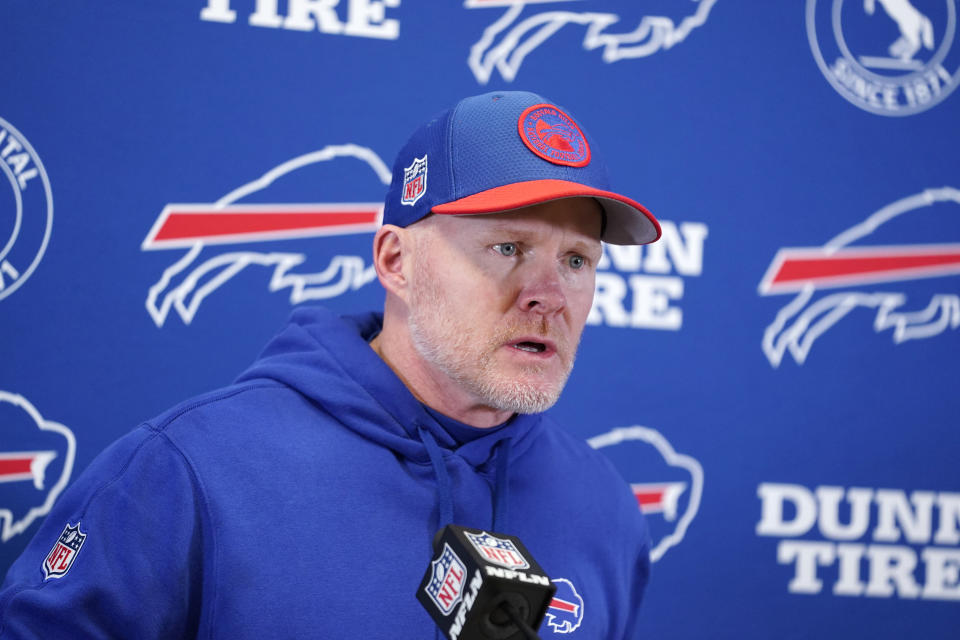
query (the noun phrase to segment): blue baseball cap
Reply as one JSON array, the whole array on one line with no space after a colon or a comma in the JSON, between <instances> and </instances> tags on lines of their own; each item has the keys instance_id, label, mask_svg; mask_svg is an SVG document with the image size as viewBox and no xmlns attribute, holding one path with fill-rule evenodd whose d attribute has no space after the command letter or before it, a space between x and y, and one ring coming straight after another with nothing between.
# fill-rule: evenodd
<instances>
[{"instance_id":1,"label":"blue baseball cap","mask_svg":"<svg viewBox=\"0 0 960 640\"><path fill-rule=\"evenodd\" d=\"M617 245L644 244L657 240L661 234L659 223L645 207L629 198L611 191L606 169L592 140L569 112L532 92L501 91L466 98L420 127L411 137L397 156L384 206L383 223L406 227L430 214L455 215L498 213L553 200L572 197L593 197L602 207L605 215L602 240Z\"/></svg>"}]
</instances>

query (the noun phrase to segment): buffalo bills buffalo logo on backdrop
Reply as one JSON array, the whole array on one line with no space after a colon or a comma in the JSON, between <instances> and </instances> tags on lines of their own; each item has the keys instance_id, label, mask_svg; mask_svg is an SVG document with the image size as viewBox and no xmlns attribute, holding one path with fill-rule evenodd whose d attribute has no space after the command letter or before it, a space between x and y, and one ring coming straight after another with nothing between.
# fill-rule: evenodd
<instances>
[{"instance_id":1,"label":"buffalo bills buffalo logo on backdrop","mask_svg":"<svg viewBox=\"0 0 960 640\"><path fill-rule=\"evenodd\" d=\"M204 299L249 267L261 266L273 269L268 285L269 292L289 289L290 304L335 297L362 287L376 279L373 264L366 264L364 256L369 255L369 242L364 243L361 255L341 254L344 236L372 233L378 228L383 201L324 202L289 202L295 186L308 193L314 193L318 182L314 172L323 169L340 169L333 178L325 172L324 192L339 188L347 175L363 185L362 192L381 196L391 178L390 170L376 153L369 148L348 144L334 145L288 160L209 204L169 204L164 207L141 246L144 251L185 250L149 289L145 307L158 327L163 326L171 310L175 310L183 322L190 324ZM340 241L326 266L318 270L302 269L309 257L306 251L277 251L272 243L336 236ZM246 250L252 243L262 250ZM365 169L357 172L356 161Z\"/></svg>"},{"instance_id":2,"label":"buffalo bills buffalo logo on backdrop","mask_svg":"<svg viewBox=\"0 0 960 640\"><path fill-rule=\"evenodd\" d=\"M762 349L773 367L778 367L788 352L799 365L805 362L815 342L845 317L857 315L858 310L869 309L873 318L868 323L874 333L889 332L895 344L934 337L960 327L960 296L956 291L956 283L946 285L941 278L960 274L960 243L942 243L942 236L960 233L960 189L945 187L925 191L891 203L818 247L796 247L779 249L758 288L760 295L796 294L794 298L781 308L763 334ZM923 301L908 308L908 293ZM935 235L937 242L911 242Z\"/></svg>"},{"instance_id":3,"label":"buffalo bills buffalo logo on backdrop","mask_svg":"<svg viewBox=\"0 0 960 640\"><path fill-rule=\"evenodd\" d=\"M630 483L639 508L645 514L653 542L650 554L652 561L656 562L671 548L682 541L690 524L698 511L703 489L703 471L699 462L691 456L677 453L669 442L656 430L640 426L615 429L589 439L590 446L603 451L614 463L620 472Z\"/></svg>"},{"instance_id":4,"label":"buffalo bills buffalo logo on backdrop","mask_svg":"<svg viewBox=\"0 0 960 640\"><path fill-rule=\"evenodd\" d=\"M37 409L21 395L0 391L0 424L4 436L0 448L0 542L5 542L24 531L37 519L47 514L69 480L74 462L76 447L74 435L66 426L43 418ZM14 447L10 446L11 441L18 444Z\"/></svg>"},{"instance_id":5,"label":"buffalo bills buffalo logo on backdrop","mask_svg":"<svg viewBox=\"0 0 960 640\"><path fill-rule=\"evenodd\" d=\"M682 3L663 0L639 0L634 3L619 3L590 0L573 3L569 0L466 0L465 6L470 9L506 9L485 29L477 42L472 45L468 58L468 65L479 84L487 84L495 71L507 82L516 78L525 59L539 49L547 49L543 54L556 56L558 48L570 41L560 37L552 38L558 31L582 33L581 49L593 53L596 60L608 63L645 57L671 48L686 40L693 30L704 25L716 0L692 0Z\"/></svg>"},{"instance_id":6,"label":"buffalo bills buffalo logo on backdrop","mask_svg":"<svg viewBox=\"0 0 960 640\"><path fill-rule=\"evenodd\" d=\"M570 580L564 578L552 579L557 590L549 605L544 619L549 628L555 633L565 634L575 631L582 624L584 613L584 601Z\"/></svg>"},{"instance_id":7,"label":"buffalo bills buffalo logo on backdrop","mask_svg":"<svg viewBox=\"0 0 960 640\"><path fill-rule=\"evenodd\" d=\"M879 115L898 116L914 114L937 105L952 92L960 81L960 47L955 46L957 23L957 0L807 0L806 24L810 46L817 64L827 80L841 96L860 108Z\"/></svg>"}]
</instances>

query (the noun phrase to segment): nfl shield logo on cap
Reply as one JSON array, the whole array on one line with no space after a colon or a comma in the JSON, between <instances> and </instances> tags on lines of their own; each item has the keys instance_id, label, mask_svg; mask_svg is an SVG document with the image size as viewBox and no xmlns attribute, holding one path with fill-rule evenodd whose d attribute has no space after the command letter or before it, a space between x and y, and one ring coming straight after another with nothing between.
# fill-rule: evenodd
<instances>
[{"instance_id":1,"label":"nfl shield logo on cap","mask_svg":"<svg viewBox=\"0 0 960 640\"><path fill-rule=\"evenodd\" d=\"M426 189L427 173L427 154L420 158L415 158L413 162L410 166L404 168L404 178L401 199L401 204L405 205L412 206L424 195Z\"/></svg>"}]
</instances>

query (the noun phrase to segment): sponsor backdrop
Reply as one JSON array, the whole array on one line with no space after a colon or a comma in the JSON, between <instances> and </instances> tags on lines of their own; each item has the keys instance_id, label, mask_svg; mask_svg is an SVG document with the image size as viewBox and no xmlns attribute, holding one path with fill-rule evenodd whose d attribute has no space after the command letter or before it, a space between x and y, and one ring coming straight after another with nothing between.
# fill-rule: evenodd
<instances>
[{"instance_id":1,"label":"sponsor backdrop","mask_svg":"<svg viewBox=\"0 0 960 640\"><path fill-rule=\"evenodd\" d=\"M654 532L654 575L644 604L642 638L953 638L960 622L960 395L957 390L960 317L960 91L958 0L817 0L739 4L726 0L632 0L628 1L200 0L60 3L4 2L0 124L0 574L21 551L56 498L109 442L177 401L232 381L298 305L323 304L343 313L380 306L383 296L370 265L370 244L394 156L416 124L468 94L525 88L544 94L580 118L608 159L615 187L647 205L663 221L664 239L649 247L607 247L578 364L555 414L571 430L611 457L633 488ZM575 637L582 616L604 615L570 585L562 585L544 632Z\"/></svg>"}]
</instances>

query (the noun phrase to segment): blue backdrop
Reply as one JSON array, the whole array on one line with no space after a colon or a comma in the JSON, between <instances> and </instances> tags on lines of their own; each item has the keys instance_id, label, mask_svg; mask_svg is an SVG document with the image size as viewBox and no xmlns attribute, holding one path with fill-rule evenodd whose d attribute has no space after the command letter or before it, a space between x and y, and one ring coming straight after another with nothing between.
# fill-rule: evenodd
<instances>
[{"instance_id":1,"label":"blue backdrop","mask_svg":"<svg viewBox=\"0 0 960 640\"><path fill-rule=\"evenodd\" d=\"M23 549L57 495L109 442L180 399L226 384L252 360L297 304L323 304L344 313L383 304L370 262L370 242L394 155L417 124L466 95L511 88L538 91L578 115L607 157L615 187L648 206L664 224L664 238L651 247L607 247L577 367L554 414L573 432L610 455L634 489L654 531L654 574L644 605L642 638L954 638L960 622L960 493L957 362L960 321L960 134L958 0L815 0L756 3L709 0L415 2L411 0L180 0L169 2L9 0L0 7L4 69L0 99L0 454L0 574ZM231 213L252 211L261 226L236 228Z\"/></svg>"}]
</instances>

